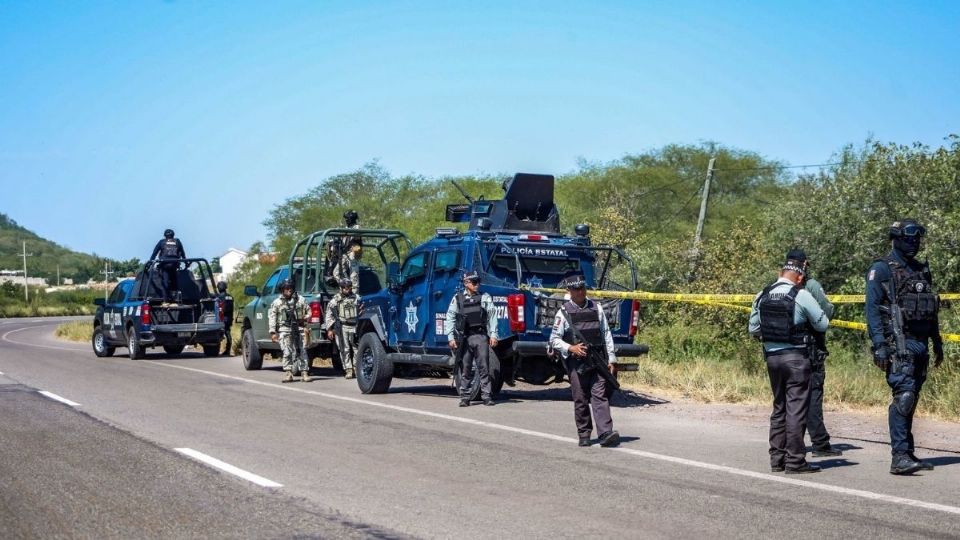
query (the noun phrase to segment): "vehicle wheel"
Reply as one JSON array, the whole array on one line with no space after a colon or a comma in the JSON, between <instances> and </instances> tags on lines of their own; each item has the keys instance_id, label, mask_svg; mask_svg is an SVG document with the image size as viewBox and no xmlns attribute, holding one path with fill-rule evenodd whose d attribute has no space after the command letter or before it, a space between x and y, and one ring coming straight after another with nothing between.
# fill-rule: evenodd
<instances>
[{"instance_id":1,"label":"vehicle wheel","mask_svg":"<svg viewBox=\"0 0 960 540\"><path fill-rule=\"evenodd\" d=\"M167 355L175 356L181 354L185 347L184 345L163 345L163 349Z\"/></svg>"},{"instance_id":2,"label":"vehicle wheel","mask_svg":"<svg viewBox=\"0 0 960 540\"><path fill-rule=\"evenodd\" d=\"M259 370L262 366L262 356L256 344L252 329L248 328L243 331L241 342L243 365L246 370Z\"/></svg>"},{"instance_id":3,"label":"vehicle wheel","mask_svg":"<svg viewBox=\"0 0 960 540\"><path fill-rule=\"evenodd\" d=\"M386 358L386 352L379 338L375 332L368 332L361 337L356 353L356 362L358 367L356 375L358 385L362 393L366 394L375 393L383 393L387 391L392 381L393 373L393 363Z\"/></svg>"},{"instance_id":4,"label":"vehicle wheel","mask_svg":"<svg viewBox=\"0 0 960 540\"><path fill-rule=\"evenodd\" d=\"M503 380L501 367L499 359L495 351L491 349L488 356L489 372L491 383L491 393L493 397L497 397L503 386ZM481 398L481 391L479 381L479 372L474 370L469 397L473 401ZM455 388L459 392L462 377L460 363L456 363L454 369L453 376Z\"/></svg>"},{"instance_id":5,"label":"vehicle wheel","mask_svg":"<svg viewBox=\"0 0 960 540\"><path fill-rule=\"evenodd\" d=\"M203 354L208 357L219 356L220 350L220 343L214 344L202 344Z\"/></svg>"},{"instance_id":6,"label":"vehicle wheel","mask_svg":"<svg viewBox=\"0 0 960 540\"><path fill-rule=\"evenodd\" d=\"M103 335L102 328L99 326L94 329L92 337L92 344L94 352L97 357L109 357L113 355L115 351L115 347L111 347L107 345L106 337Z\"/></svg>"},{"instance_id":7,"label":"vehicle wheel","mask_svg":"<svg viewBox=\"0 0 960 540\"><path fill-rule=\"evenodd\" d=\"M138 333L132 326L127 329L127 346L129 353L129 357L132 359L142 359L145 355L145 351L140 342Z\"/></svg>"}]
</instances>

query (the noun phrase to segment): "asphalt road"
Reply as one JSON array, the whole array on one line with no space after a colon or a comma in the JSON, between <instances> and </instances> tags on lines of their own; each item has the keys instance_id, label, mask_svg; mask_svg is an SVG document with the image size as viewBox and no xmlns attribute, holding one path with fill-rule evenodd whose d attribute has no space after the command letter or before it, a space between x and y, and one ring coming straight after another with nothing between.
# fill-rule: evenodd
<instances>
[{"instance_id":1,"label":"asphalt road","mask_svg":"<svg viewBox=\"0 0 960 540\"><path fill-rule=\"evenodd\" d=\"M396 381L390 394L361 396L355 384L319 370L311 383L281 384L279 368L244 372L239 358L204 358L198 354L170 360L158 352L132 362L121 348L113 358L96 359L88 345L62 342L51 337L57 320L0 320L0 537L302 537L567 538L593 536L637 538L864 538L960 537L960 454L927 451L938 469L909 477L889 476L889 446L834 436L846 451L841 459L819 460L827 469L817 475L776 475L767 468L765 427L694 415L679 415L634 398L612 412L625 441L619 449L577 448L568 389L507 388L497 406L460 408L447 380ZM206 465L183 452L198 452L257 476L252 481ZM40 389L75 403L69 406L42 395Z\"/></svg>"}]
</instances>

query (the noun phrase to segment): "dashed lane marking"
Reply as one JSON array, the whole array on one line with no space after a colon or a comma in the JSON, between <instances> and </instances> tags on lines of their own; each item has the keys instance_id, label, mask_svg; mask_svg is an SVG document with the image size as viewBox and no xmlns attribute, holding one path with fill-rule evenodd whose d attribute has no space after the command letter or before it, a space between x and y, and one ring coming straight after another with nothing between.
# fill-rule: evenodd
<instances>
[{"instance_id":1,"label":"dashed lane marking","mask_svg":"<svg viewBox=\"0 0 960 540\"><path fill-rule=\"evenodd\" d=\"M79 407L80 404L48 391L39 390L38 393L50 399L63 403L72 407Z\"/></svg>"},{"instance_id":2,"label":"dashed lane marking","mask_svg":"<svg viewBox=\"0 0 960 540\"><path fill-rule=\"evenodd\" d=\"M691 467L772 482L906 506L960 515L960 507L945 505L856 489L796 479L682 458L627 448L618 447L602 450L619 452L639 457ZM577 443L578 439L511 426L401 406L354 398L266 382L194 368L171 364L150 362L153 365L189 371L234 380L341 401L386 409L503 431L566 443Z\"/></svg>"},{"instance_id":3,"label":"dashed lane marking","mask_svg":"<svg viewBox=\"0 0 960 540\"><path fill-rule=\"evenodd\" d=\"M281 484L234 466L195 450L188 448L175 448L174 450L185 455L210 466L241 478L248 481L264 487L277 488L283 487Z\"/></svg>"}]
</instances>

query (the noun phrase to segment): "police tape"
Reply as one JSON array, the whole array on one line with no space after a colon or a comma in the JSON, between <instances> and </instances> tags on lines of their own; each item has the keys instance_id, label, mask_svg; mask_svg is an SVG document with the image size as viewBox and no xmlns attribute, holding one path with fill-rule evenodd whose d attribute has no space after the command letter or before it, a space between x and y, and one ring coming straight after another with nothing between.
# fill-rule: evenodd
<instances>
[{"instance_id":1,"label":"police tape","mask_svg":"<svg viewBox=\"0 0 960 540\"><path fill-rule=\"evenodd\" d=\"M598 298L628 299L654 301L664 301L685 302L734 309L750 313L751 307L730 302L752 302L755 295L713 294L653 293L638 291L631 292L615 291L590 290L589 295ZM830 320L830 326L854 330L867 331L866 323L839 320ZM829 295L828 298L833 302L841 303L845 300L853 304L855 298L859 298L859 303L864 301L864 295ZM538 288L522 285L521 288L536 292L559 293L566 293L566 289ZM952 342L960 342L960 334L941 333L942 340ZM960 299L960 294L940 294L941 299L947 300ZM836 297L843 300L834 300Z\"/></svg>"}]
</instances>

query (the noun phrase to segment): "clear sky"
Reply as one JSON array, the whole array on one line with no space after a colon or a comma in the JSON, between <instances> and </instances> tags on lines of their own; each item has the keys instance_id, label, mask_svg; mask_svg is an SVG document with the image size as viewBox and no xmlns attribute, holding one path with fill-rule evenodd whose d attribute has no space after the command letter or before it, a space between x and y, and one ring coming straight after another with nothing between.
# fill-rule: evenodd
<instances>
[{"instance_id":1,"label":"clear sky","mask_svg":"<svg viewBox=\"0 0 960 540\"><path fill-rule=\"evenodd\" d=\"M796 164L822 163L846 143L860 143L871 135L884 142L941 144L946 134L960 132L960 2L686 2L535 2L189 1L0 1L0 211L43 236L77 250L119 258L146 257L165 227L174 227L190 254L211 257L266 237L262 222L277 203L308 190L329 175L355 170L374 158L395 175L414 173L429 175L530 172L563 173L577 169L577 160L604 161L667 144L711 140Z\"/></svg>"}]
</instances>

